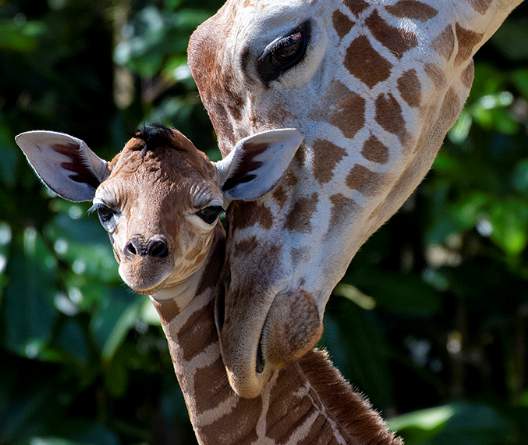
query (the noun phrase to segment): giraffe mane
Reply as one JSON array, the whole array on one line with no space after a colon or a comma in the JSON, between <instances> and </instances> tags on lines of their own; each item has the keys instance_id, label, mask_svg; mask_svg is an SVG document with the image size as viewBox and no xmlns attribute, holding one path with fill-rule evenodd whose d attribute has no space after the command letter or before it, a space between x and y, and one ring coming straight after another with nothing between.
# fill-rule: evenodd
<instances>
[{"instance_id":1,"label":"giraffe mane","mask_svg":"<svg viewBox=\"0 0 528 445\"><path fill-rule=\"evenodd\" d=\"M354 389L345 379L341 373L331 362L326 351L313 350L299 361L299 369L316 393L329 418L336 424L341 433L346 436L347 442L352 439L353 443L375 445L403 445L403 441L390 432L378 412L374 410L369 401Z\"/></svg>"}]
</instances>

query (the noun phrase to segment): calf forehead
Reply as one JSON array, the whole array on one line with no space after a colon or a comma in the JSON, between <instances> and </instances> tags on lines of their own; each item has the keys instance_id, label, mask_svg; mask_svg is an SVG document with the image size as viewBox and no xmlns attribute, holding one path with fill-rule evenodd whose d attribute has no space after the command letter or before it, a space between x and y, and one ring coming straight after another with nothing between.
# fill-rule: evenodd
<instances>
[{"instance_id":1,"label":"calf forehead","mask_svg":"<svg viewBox=\"0 0 528 445\"><path fill-rule=\"evenodd\" d=\"M183 146L166 146L143 150L142 140L133 137L127 144L120 154L115 157L110 164L110 176L101 186L98 192L100 197L116 204L124 209L133 210L145 205L152 210L167 211L184 208L190 208L196 195L214 187L216 174L213 164L209 162L204 154L191 145Z\"/></svg>"}]
</instances>

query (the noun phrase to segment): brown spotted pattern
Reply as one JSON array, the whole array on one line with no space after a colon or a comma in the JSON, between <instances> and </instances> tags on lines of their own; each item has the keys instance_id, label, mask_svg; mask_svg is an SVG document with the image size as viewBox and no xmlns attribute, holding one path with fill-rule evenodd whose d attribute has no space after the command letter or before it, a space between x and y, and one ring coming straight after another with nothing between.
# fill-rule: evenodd
<instances>
[{"instance_id":1,"label":"brown spotted pattern","mask_svg":"<svg viewBox=\"0 0 528 445\"><path fill-rule=\"evenodd\" d=\"M396 4L387 6L385 9L393 15L400 18L409 18L418 20L422 22L426 22L434 17L438 14L437 10L428 5L416 0L399 0Z\"/></svg>"},{"instance_id":2,"label":"brown spotted pattern","mask_svg":"<svg viewBox=\"0 0 528 445\"><path fill-rule=\"evenodd\" d=\"M314 149L313 172L315 178L322 184L327 183L332 179L334 170L338 164L346 154L345 150L326 140L316 140L314 144Z\"/></svg>"},{"instance_id":3,"label":"brown spotted pattern","mask_svg":"<svg viewBox=\"0 0 528 445\"><path fill-rule=\"evenodd\" d=\"M344 64L350 73L371 88L377 84L385 80L390 76L391 70L391 64L381 55L374 49L366 36L360 36L353 41L347 49Z\"/></svg>"},{"instance_id":4,"label":"brown spotted pattern","mask_svg":"<svg viewBox=\"0 0 528 445\"><path fill-rule=\"evenodd\" d=\"M333 15L333 24L336 31L340 38L342 38L349 33L353 26L354 26L354 22L350 18L340 11L336 10Z\"/></svg>"}]
</instances>

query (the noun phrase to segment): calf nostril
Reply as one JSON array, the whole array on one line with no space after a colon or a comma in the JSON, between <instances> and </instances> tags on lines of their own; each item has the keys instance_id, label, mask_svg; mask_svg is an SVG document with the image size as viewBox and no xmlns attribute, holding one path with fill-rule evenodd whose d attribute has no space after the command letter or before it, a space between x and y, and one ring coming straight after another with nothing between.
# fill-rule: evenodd
<instances>
[{"instance_id":1,"label":"calf nostril","mask_svg":"<svg viewBox=\"0 0 528 445\"><path fill-rule=\"evenodd\" d=\"M125 253L131 255L136 255L138 254L137 250L132 241L129 241L126 245L124 251L125 249Z\"/></svg>"},{"instance_id":2,"label":"calf nostril","mask_svg":"<svg viewBox=\"0 0 528 445\"><path fill-rule=\"evenodd\" d=\"M148 250L148 255L153 257L162 258L167 257L168 255L168 248L167 243L163 240L154 240L149 243Z\"/></svg>"}]
</instances>

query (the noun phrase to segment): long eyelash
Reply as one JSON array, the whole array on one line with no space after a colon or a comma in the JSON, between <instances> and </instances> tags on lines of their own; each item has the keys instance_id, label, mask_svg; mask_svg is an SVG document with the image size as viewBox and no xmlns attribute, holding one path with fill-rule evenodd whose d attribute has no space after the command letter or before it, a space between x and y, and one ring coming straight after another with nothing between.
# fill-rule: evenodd
<instances>
[{"instance_id":1,"label":"long eyelash","mask_svg":"<svg viewBox=\"0 0 528 445\"><path fill-rule=\"evenodd\" d=\"M87 211L87 213L92 214L96 212L97 212L97 210L103 207L107 207L106 205L100 202L95 202L97 203L93 203L93 204Z\"/></svg>"}]
</instances>

